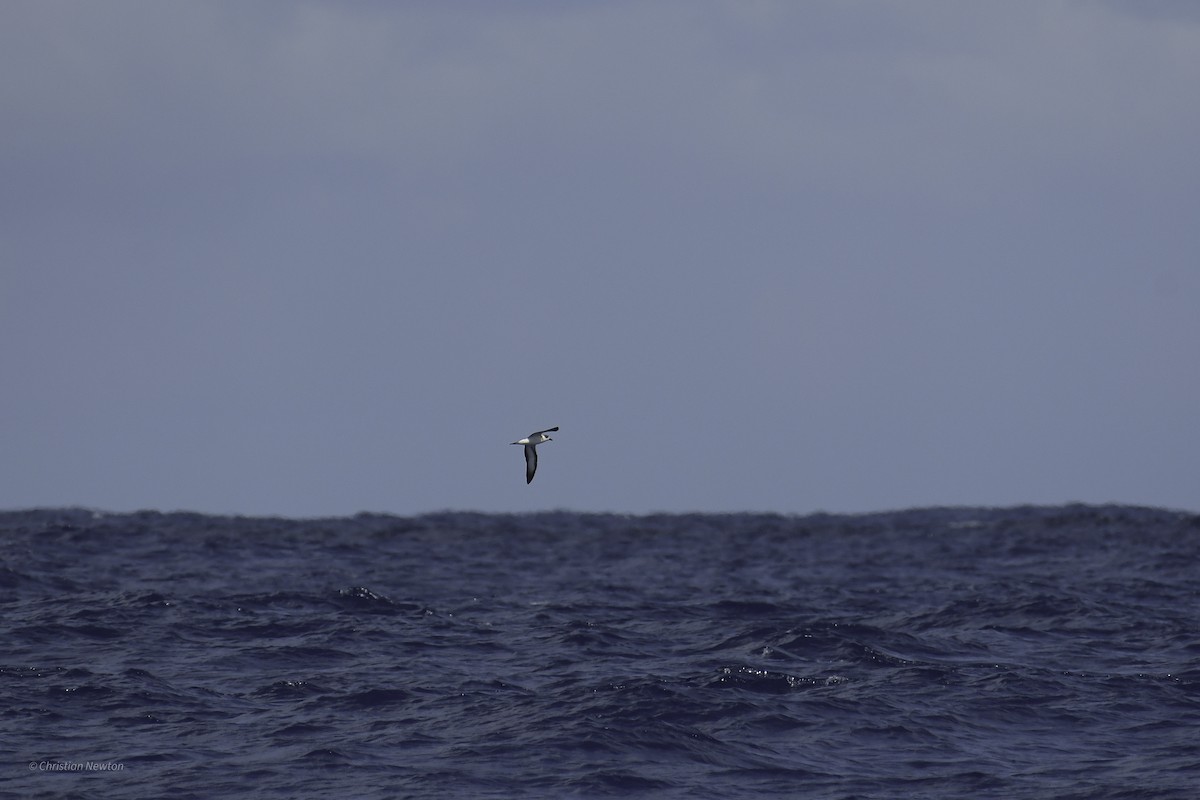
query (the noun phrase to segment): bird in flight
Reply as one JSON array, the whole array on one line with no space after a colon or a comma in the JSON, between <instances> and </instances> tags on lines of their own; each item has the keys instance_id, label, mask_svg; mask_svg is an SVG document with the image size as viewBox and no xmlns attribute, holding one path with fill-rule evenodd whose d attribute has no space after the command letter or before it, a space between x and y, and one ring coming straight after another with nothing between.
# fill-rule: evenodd
<instances>
[{"instance_id":1,"label":"bird in flight","mask_svg":"<svg viewBox=\"0 0 1200 800\"><path fill-rule=\"evenodd\" d=\"M526 472L527 484L533 480L537 467L537 459L536 446L544 442L553 440L546 433L559 431L559 426L532 433L527 437L511 443L515 445L524 445L524 453L526 464Z\"/></svg>"}]
</instances>

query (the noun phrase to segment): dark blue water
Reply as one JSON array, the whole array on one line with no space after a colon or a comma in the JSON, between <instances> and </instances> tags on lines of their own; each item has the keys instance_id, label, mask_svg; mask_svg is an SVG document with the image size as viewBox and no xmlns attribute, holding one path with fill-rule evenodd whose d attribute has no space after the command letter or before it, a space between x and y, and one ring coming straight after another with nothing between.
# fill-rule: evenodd
<instances>
[{"instance_id":1,"label":"dark blue water","mask_svg":"<svg viewBox=\"0 0 1200 800\"><path fill-rule=\"evenodd\" d=\"M1200 795L1200 516L1145 509L1073 506L1057 508L923 510L864 516L691 515L635 517L581 514L378 516L306 521L146 513L113 516L70 510L0 513L0 793L16 797L421 797L1194 798Z\"/></svg>"}]
</instances>

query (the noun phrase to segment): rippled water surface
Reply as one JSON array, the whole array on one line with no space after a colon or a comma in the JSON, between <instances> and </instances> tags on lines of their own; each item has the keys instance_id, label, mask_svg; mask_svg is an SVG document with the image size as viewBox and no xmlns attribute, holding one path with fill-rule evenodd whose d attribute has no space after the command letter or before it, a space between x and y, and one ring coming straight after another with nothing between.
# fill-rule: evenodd
<instances>
[{"instance_id":1,"label":"rippled water surface","mask_svg":"<svg viewBox=\"0 0 1200 800\"><path fill-rule=\"evenodd\" d=\"M0 792L22 797L444 797L1195 798L1200 779L1200 516L1145 509L1073 506L1058 508L920 510L864 516L681 515L637 517L580 514L375 516L305 521L149 513L106 515L76 509L0 513Z\"/></svg>"}]
</instances>

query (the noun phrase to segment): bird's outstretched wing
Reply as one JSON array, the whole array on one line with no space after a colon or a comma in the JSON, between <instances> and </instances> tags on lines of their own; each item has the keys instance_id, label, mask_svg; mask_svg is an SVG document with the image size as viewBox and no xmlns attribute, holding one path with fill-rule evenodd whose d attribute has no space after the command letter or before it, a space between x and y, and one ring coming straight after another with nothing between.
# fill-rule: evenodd
<instances>
[{"instance_id":1,"label":"bird's outstretched wing","mask_svg":"<svg viewBox=\"0 0 1200 800\"><path fill-rule=\"evenodd\" d=\"M527 484L532 481L537 468L537 457L536 448L532 445L525 445L524 450L526 465L526 470Z\"/></svg>"},{"instance_id":2,"label":"bird's outstretched wing","mask_svg":"<svg viewBox=\"0 0 1200 800\"><path fill-rule=\"evenodd\" d=\"M533 436L541 433L556 432L560 429L556 426L551 428L540 431L535 432L530 436Z\"/></svg>"}]
</instances>

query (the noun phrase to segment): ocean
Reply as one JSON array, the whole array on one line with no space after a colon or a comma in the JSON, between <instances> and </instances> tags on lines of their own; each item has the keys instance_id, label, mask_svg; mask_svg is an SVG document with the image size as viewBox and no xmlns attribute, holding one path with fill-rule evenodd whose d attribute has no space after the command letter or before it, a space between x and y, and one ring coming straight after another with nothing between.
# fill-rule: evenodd
<instances>
[{"instance_id":1,"label":"ocean","mask_svg":"<svg viewBox=\"0 0 1200 800\"><path fill-rule=\"evenodd\" d=\"M411 517L375 515L306 520L147 512L112 514L76 509L0 512L0 796L27 798L594 798L1200 798L1200 515L1148 508L1075 506L925 509L862 515L691 514L632 516L563 512L511 515L448 512Z\"/></svg>"}]
</instances>

